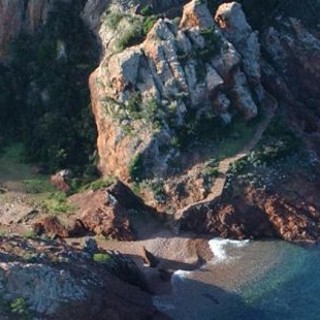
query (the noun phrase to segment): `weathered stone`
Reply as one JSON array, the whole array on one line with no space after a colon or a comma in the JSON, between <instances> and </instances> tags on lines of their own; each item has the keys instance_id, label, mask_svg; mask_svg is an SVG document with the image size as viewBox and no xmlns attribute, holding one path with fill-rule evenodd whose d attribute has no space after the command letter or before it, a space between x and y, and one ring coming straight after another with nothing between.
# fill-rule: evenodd
<instances>
[{"instance_id":1,"label":"weathered stone","mask_svg":"<svg viewBox=\"0 0 320 320\"><path fill-rule=\"evenodd\" d=\"M65 173L64 175L64 171L60 171L50 177L50 183L58 189L58 190L66 192L69 192L71 188L69 184L67 183Z\"/></svg>"},{"instance_id":2,"label":"weathered stone","mask_svg":"<svg viewBox=\"0 0 320 320\"><path fill-rule=\"evenodd\" d=\"M129 212L119 202L112 194L105 190L98 190L97 192L89 191L70 197L70 201L76 206L77 215L83 224L85 228L97 234L100 234L111 239L124 240L133 240L135 237L133 230L131 228Z\"/></svg>"},{"instance_id":3,"label":"weathered stone","mask_svg":"<svg viewBox=\"0 0 320 320\"><path fill-rule=\"evenodd\" d=\"M225 36L234 46L241 55L243 67L248 79L252 84L257 85L260 83L261 74L260 69L260 46L258 36L258 32L252 32L252 30L246 19L244 12L243 12L240 4L236 2L221 4L216 13L215 18Z\"/></svg>"},{"instance_id":4,"label":"weathered stone","mask_svg":"<svg viewBox=\"0 0 320 320\"><path fill-rule=\"evenodd\" d=\"M96 31L99 26L101 22L101 16L105 11L110 1L111 0L98 0L100 1L94 0L87 0L85 6L81 15L83 20L92 31Z\"/></svg>"},{"instance_id":5,"label":"weathered stone","mask_svg":"<svg viewBox=\"0 0 320 320\"><path fill-rule=\"evenodd\" d=\"M142 291L139 287L145 288L145 281L135 264L128 256L111 254L108 262L109 267L102 262L95 262L91 255L55 241L33 240L28 240L17 237L0 237L0 244L0 287L1 303L9 304L18 299L24 303L24 316L31 315L40 319L77 319L81 320L92 319L151 319L159 317L158 319L166 319L153 307L151 298L148 293ZM0 313L1 319L10 319L17 315L2 307ZM115 271L110 267L115 265ZM106 251L101 253L107 256ZM124 277L123 281L118 279ZM135 284L130 286L129 282Z\"/></svg>"},{"instance_id":6,"label":"weathered stone","mask_svg":"<svg viewBox=\"0 0 320 320\"><path fill-rule=\"evenodd\" d=\"M33 224L33 229L37 235L47 234L53 237L57 236L58 237L65 238L69 236L69 232L65 226L61 223L57 217L53 216L49 216L42 219Z\"/></svg>"},{"instance_id":7,"label":"weathered stone","mask_svg":"<svg viewBox=\"0 0 320 320\"><path fill-rule=\"evenodd\" d=\"M159 260L150 252L144 247L143 248L143 253L144 251L143 257L144 261L149 267L154 268L159 264Z\"/></svg>"},{"instance_id":8,"label":"weathered stone","mask_svg":"<svg viewBox=\"0 0 320 320\"><path fill-rule=\"evenodd\" d=\"M205 28L209 28L213 27L214 23L213 18L210 12L205 4L199 1L192 1L190 2L184 6L183 16L180 23L180 28L184 29L185 28L191 28L196 27Z\"/></svg>"},{"instance_id":9,"label":"weathered stone","mask_svg":"<svg viewBox=\"0 0 320 320\"><path fill-rule=\"evenodd\" d=\"M256 116L258 111L258 109L251 95L245 74L243 73L239 70L237 70L234 74L234 84L231 90L234 105L245 114L246 119L250 119Z\"/></svg>"},{"instance_id":10,"label":"weathered stone","mask_svg":"<svg viewBox=\"0 0 320 320\"><path fill-rule=\"evenodd\" d=\"M319 241L319 225L320 213L319 208L300 201L297 204L296 199L287 199L275 194L269 194L259 190L248 190L240 198L239 195L232 200L232 204L225 203L217 201L211 203L209 207L195 207L184 215L180 221L180 229L187 231L195 231L201 233L208 233L214 236L219 236L238 239L274 237L293 242L311 242Z\"/></svg>"},{"instance_id":11,"label":"weathered stone","mask_svg":"<svg viewBox=\"0 0 320 320\"><path fill-rule=\"evenodd\" d=\"M254 102L249 87L251 83L260 88L259 66L256 62L259 57L259 47L256 42L257 36L246 23L241 7L231 12L231 20L240 21L244 26L234 24L234 28L240 28L239 35L243 30L247 30L244 39L247 56L238 53L232 41L238 42L238 38L232 38L231 42L216 25L206 5L194 0L184 7L184 17L179 28L167 18L158 19L142 43L125 49L121 52L115 49L115 39L121 37L130 25L130 21L126 17L122 18L116 30L112 30L102 23L99 33L105 48L105 58L99 67L90 77L90 84L93 111L98 129L98 149L100 161L99 167L104 175L113 175L127 182L137 179L141 179L165 176L170 168L169 162L177 155L177 150L168 143L176 138L177 132L186 125L185 115L192 109L198 109L198 113L212 118L213 108L226 124L232 120L226 107L216 107L215 96L222 92L229 91L227 97L248 120L257 114L257 107ZM140 177L132 177L132 165L139 173ZM143 172L138 168L149 168ZM242 72L237 69L244 65ZM248 64L244 59L251 60ZM128 130L132 134L125 134Z\"/></svg>"},{"instance_id":12,"label":"weathered stone","mask_svg":"<svg viewBox=\"0 0 320 320\"><path fill-rule=\"evenodd\" d=\"M273 63L277 70L288 83L290 88L297 88L292 90L293 95L300 101L309 104L313 99L315 106L320 100L320 94L318 88L314 84L319 82L320 78L320 37L316 32L308 31L301 21L291 18L279 22L276 27L271 27L266 30L262 37L262 45L272 59Z\"/></svg>"}]
</instances>

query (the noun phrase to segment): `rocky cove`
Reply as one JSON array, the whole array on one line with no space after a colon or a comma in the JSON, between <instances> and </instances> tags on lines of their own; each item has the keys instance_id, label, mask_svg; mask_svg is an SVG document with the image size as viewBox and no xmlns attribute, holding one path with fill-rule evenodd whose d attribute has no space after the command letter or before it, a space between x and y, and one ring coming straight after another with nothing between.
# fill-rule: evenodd
<instances>
[{"instance_id":1,"label":"rocky cove","mask_svg":"<svg viewBox=\"0 0 320 320\"><path fill-rule=\"evenodd\" d=\"M286 319L294 306L292 298L284 293L288 276L300 277L303 260L312 274L320 234L319 165L319 113L320 91L317 85L320 75L319 1L266 1L259 6L253 1L144 1L0 0L0 287L0 319L213 319L254 319L257 313L261 319ZM274 298L289 304L284 312L264 306ZM310 307L308 314L299 309L297 319L316 319L317 308ZM231 258L216 262L222 257L217 248L226 248ZM297 285L293 297L312 285L306 280L306 287ZM313 303L308 295L301 299L308 305ZM287 263L292 264L292 269L283 268ZM295 243L290 245L274 239ZM305 244L315 246L306 250Z\"/></svg>"}]
</instances>

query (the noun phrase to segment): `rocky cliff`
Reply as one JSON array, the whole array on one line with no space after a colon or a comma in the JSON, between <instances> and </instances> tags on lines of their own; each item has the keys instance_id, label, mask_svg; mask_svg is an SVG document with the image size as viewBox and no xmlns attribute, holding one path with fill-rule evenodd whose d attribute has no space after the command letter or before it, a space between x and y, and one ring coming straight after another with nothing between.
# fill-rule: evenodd
<instances>
[{"instance_id":1,"label":"rocky cliff","mask_svg":"<svg viewBox=\"0 0 320 320\"><path fill-rule=\"evenodd\" d=\"M126 181L146 178L163 177L172 169L169 163L177 160L179 156L177 144L188 144L192 133L181 134L188 126L198 127L203 120L215 125L214 119L228 124L235 114L241 114L244 119L248 120L256 116L264 93L260 81L260 52L256 34L247 23L239 5L233 4L231 17L235 17L236 21L230 21L230 28L226 28L221 15L217 17L223 27L217 25L205 4L195 1L186 4L179 26L169 19L152 17L148 19L141 16L124 14L119 7L111 8L100 28L100 36L105 47L105 55L100 66L90 77L93 110L98 128L98 148L100 159L100 168L104 175L113 174ZM117 24L111 24L112 18L118 16ZM144 23L144 31L139 29Z\"/></svg>"},{"instance_id":2,"label":"rocky cliff","mask_svg":"<svg viewBox=\"0 0 320 320\"><path fill-rule=\"evenodd\" d=\"M85 2L61 1L0 1L0 19L0 84L1 88L0 97L0 136L7 141L18 140L24 143L27 151L25 156L31 161L38 162L46 162L52 169L68 165L84 167L83 163L87 164L94 151L95 129L89 108L90 102L87 81L89 75L96 65L99 49L94 37L80 17ZM70 143L71 139L78 143Z\"/></svg>"},{"instance_id":3,"label":"rocky cliff","mask_svg":"<svg viewBox=\"0 0 320 320\"><path fill-rule=\"evenodd\" d=\"M26 319L36 317L42 319L147 319L167 319L153 308L151 297L146 291L142 291L138 286L143 287L143 280L134 262L128 257L116 253L93 250L78 250L58 241L27 239L12 236L0 238L1 247L0 252L1 261L0 268L0 290L1 294L0 309L0 319ZM126 279L120 280L118 276L123 278L124 274Z\"/></svg>"},{"instance_id":4,"label":"rocky cliff","mask_svg":"<svg viewBox=\"0 0 320 320\"><path fill-rule=\"evenodd\" d=\"M138 185L140 194L146 202L162 211L175 213L180 217L202 207L206 211L209 205L227 193L222 189L228 180L223 176L229 169L223 167L249 155L256 143L258 152L267 153L277 134L284 134L284 144L293 144L288 147L273 146L287 176L296 176L289 164L295 152L305 159L304 168L315 161L311 152L318 152L317 146L319 127L317 108L319 90L313 85L319 78L319 36L316 25L306 27L297 17L280 17L285 11L283 6L268 7L271 19L259 25L259 33L251 28L240 4L232 2L222 4L212 13L203 1L192 1L184 5L181 19L170 20L165 16L160 17L150 13L141 15L134 5L131 9L112 2L97 31L102 43L104 54L100 66L90 77L92 104L98 130L99 167L104 175L113 175L126 182ZM271 114L278 105L277 116L296 132L291 136L282 130L265 134L260 143L259 133L263 134L268 125L259 119ZM291 230L286 236L284 231L279 231L284 223L275 225L268 231L258 232L259 236L279 235L287 239L304 239ZM221 144L222 139L226 149L242 144L244 149L228 161ZM243 134L248 134L247 141L238 141L234 136L228 139L228 129L237 136L240 125L245 127ZM272 201L285 186L279 184L263 197ZM317 230L307 231L306 224L302 223L301 233L311 240L316 238ZM244 1L244 5L252 21L254 5ZM267 170L275 170L271 185L278 179L273 163L270 159ZM313 151L298 147L299 138L306 142ZM256 180L265 180L268 173L259 170ZM317 223L317 214L310 218L310 224ZM273 220L263 207L262 212L267 215L266 221ZM288 6L288 12L297 13L294 6ZM214 134L215 130L224 133L224 137ZM268 183L260 183L259 187L268 188ZM239 220L250 223L250 216ZM317 211L318 205L311 202L311 207ZM291 212L290 205L286 206L287 216ZM251 231L244 236L257 236ZM307 184L301 171L300 179ZM308 217L312 210L306 209ZM229 180L229 185L237 182ZM278 100L270 97L269 92ZM243 224L233 223L236 227Z\"/></svg>"},{"instance_id":5,"label":"rocky cliff","mask_svg":"<svg viewBox=\"0 0 320 320\"><path fill-rule=\"evenodd\" d=\"M72 237L93 234L117 246L116 240L125 241L123 247L127 251L142 244L133 240L150 238L154 241L151 247L166 263L175 265L176 253L183 243L180 237L167 257L165 253L173 232L189 231L210 237L249 238L278 238L296 242L314 242L320 240L319 168L320 92L316 84L320 81L320 43L318 1L305 1L305 10L300 13L301 1L270 1L260 2L248 0L238 2L222 1L147 0L139 1L93 0L83 1L61 0L0 0L0 143L9 139L24 141L29 161L45 162L51 170L69 167L84 180L95 174L92 162L98 160L98 168L104 178L111 176L117 182L107 188L107 181L99 180L86 191L67 198L65 194L58 194L58 210L71 209L71 214L60 219L47 216L33 224L45 210L40 206L35 207L30 195L38 186L16 196L13 184L1 179L0 226L6 230L29 230L31 223L38 236ZM0 318L8 319L21 314L52 319L110 319L162 319L152 304L143 276L130 258L87 246L87 250L79 249L77 240L70 240L72 246L46 239L23 239L19 237L0 237ZM81 179L59 177L67 193L76 190ZM168 273L160 268L156 275L168 281ZM95 125L98 131L97 146L98 159L95 158ZM191 268L204 262L199 254ZM163 221L169 231L162 237ZM90 122L89 110L93 112L95 123ZM153 263L158 265L158 259L149 254ZM68 226L73 218L76 224ZM182 267L189 266L184 259Z\"/></svg>"},{"instance_id":6,"label":"rocky cliff","mask_svg":"<svg viewBox=\"0 0 320 320\"><path fill-rule=\"evenodd\" d=\"M274 113L274 108L280 105L280 113L315 153L319 153L318 147L319 117L318 107L319 91L313 84L319 80L319 36L316 22L307 26L299 19L294 6L289 7L294 16L279 16L285 12L283 5L267 3L263 8L270 11L269 20L257 25L259 32L252 29L240 4L232 2L207 6L204 1L144 1L105 1L76 2L68 1L49 2L45 1L1 1L1 57L8 56L8 47L17 39L17 45L12 64L4 69L4 82L10 83L12 93L19 87L20 96L8 98L8 92L1 98L5 103L1 117L9 118L11 105L16 105L20 111L31 110L26 114L37 130L25 129L24 136L30 134L28 141L32 156L51 163L53 168L67 164L84 165L92 155L92 146L88 147L94 136L79 129L82 123L89 128L84 112L87 106L85 99L77 100L75 94L78 89L85 91L85 79L91 71L88 62L93 57L92 40L78 16L95 35L100 47L100 65L90 76L91 105L98 131L99 168L104 176L114 176L132 186L148 204L164 212L183 214L192 204L205 203L223 195L229 165L246 156L258 145ZM70 143L70 134L83 144L80 149L83 155L75 157L75 144ZM251 21L253 21L254 5L248 1L242 1ZM65 31L67 27L74 31L78 37L70 37ZM62 86L69 87L61 97L56 94ZM18 34L29 35L22 41ZM308 11L313 12L315 7L308 5ZM81 41L82 51L75 49ZM68 81L71 75L79 81ZM21 128L28 128L22 121ZM21 70L19 77L14 73Z\"/></svg>"}]
</instances>

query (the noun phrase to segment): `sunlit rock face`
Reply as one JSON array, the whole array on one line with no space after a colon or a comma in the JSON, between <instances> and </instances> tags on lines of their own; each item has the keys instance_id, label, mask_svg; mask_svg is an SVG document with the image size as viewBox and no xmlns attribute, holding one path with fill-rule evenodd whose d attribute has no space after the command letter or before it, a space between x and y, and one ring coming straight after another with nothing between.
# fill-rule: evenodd
<instances>
[{"instance_id":1,"label":"sunlit rock face","mask_svg":"<svg viewBox=\"0 0 320 320\"><path fill-rule=\"evenodd\" d=\"M206 5L198 1L192 1L185 5L180 23L166 18L162 18L154 22L153 26L141 40L123 46L124 39L138 24L143 25L146 20L140 16L123 14L122 8L113 4L108 8L113 14L118 13L117 25L109 26L110 15L103 18L98 32L103 46L104 55L98 69L91 75L90 84L93 112L95 116L99 134L98 145L101 172L106 175L112 174L124 180L129 180L133 170L144 167L149 169L141 175L146 177L164 176L170 168L170 162L178 156L179 152L172 142L176 140L179 132L188 126L188 117L201 118L219 117L226 123L230 122L234 113L240 113L244 121L255 117L258 111L257 101L263 96L263 90L260 83L260 67L259 63L260 49L256 35L248 24L240 5L236 4L232 6L219 9L218 25ZM232 27L239 37L231 37L221 21L222 16L234 22ZM245 33L239 38L245 28ZM251 87L258 87L252 91Z\"/></svg>"}]
</instances>

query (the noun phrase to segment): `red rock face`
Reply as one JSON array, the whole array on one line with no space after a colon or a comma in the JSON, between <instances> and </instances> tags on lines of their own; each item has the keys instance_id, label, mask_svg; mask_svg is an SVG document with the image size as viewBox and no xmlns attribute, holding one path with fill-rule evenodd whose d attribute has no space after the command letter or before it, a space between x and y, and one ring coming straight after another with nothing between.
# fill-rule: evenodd
<instances>
[{"instance_id":1,"label":"red rock face","mask_svg":"<svg viewBox=\"0 0 320 320\"><path fill-rule=\"evenodd\" d=\"M70 187L67 182L66 182L64 177L59 172L54 175L51 176L50 179L51 184L57 188L58 190L66 192L70 191L71 188Z\"/></svg>"},{"instance_id":2,"label":"red rock face","mask_svg":"<svg viewBox=\"0 0 320 320\"><path fill-rule=\"evenodd\" d=\"M63 238L65 238L69 236L69 232L68 231L60 222L57 217L53 217L49 216L51 217L46 217L33 225L33 230L39 235L45 233L52 236L57 236Z\"/></svg>"},{"instance_id":3,"label":"red rock face","mask_svg":"<svg viewBox=\"0 0 320 320\"><path fill-rule=\"evenodd\" d=\"M91 97L91 101L92 109L99 134L97 141L97 147L100 159L99 168L105 176L106 175L113 174L118 177L125 180L128 176L128 163L132 155L128 152L131 142L129 138L125 138L120 141L117 141L116 137L120 130L119 125L114 123L113 119L107 119L104 108L101 107L100 99L104 96L104 91L96 83L98 76L98 71L95 71L90 77L89 82Z\"/></svg>"},{"instance_id":4,"label":"red rock face","mask_svg":"<svg viewBox=\"0 0 320 320\"><path fill-rule=\"evenodd\" d=\"M130 24L124 16L116 30L112 30L103 22L98 33L104 50L101 64L89 78L93 112L97 126L98 136L97 147L99 155L99 168L103 175L112 175L127 182L135 180L131 170L139 159L140 167L148 168L143 173L139 172L140 179L163 177L170 171L172 162L177 159L179 151L170 142L178 139L178 133L188 126L187 114L194 111L211 119L218 113L227 124L232 118L229 108L231 101L246 120L253 118L257 115L258 107L252 96L247 78L256 85L261 92L259 99L263 96L263 90L260 86L259 49L256 35L248 26L240 6L237 7L245 23L246 33L242 35L242 29L236 35L247 42L240 48L249 53L245 56L233 45L215 23L212 14L204 3L194 0L184 6L183 16L179 27L167 19L158 19L141 43L127 46L120 52L116 40ZM194 53L199 51L206 59L194 57ZM135 103L139 105L136 111L131 110ZM134 16L138 21L142 17Z\"/></svg>"},{"instance_id":5,"label":"red rock face","mask_svg":"<svg viewBox=\"0 0 320 320\"><path fill-rule=\"evenodd\" d=\"M100 234L111 239L123 240L127 240L129 241L134 240L135 236L131 228L128 210L122 206L117 199L106 190L90 191L72 196L71 201L77 208L77 213L84 227L96 234Z\"/></svg>"},{"instance_id":6,"label":"red rock face","mask_svg":"<svg viewBox=\"0 0 320 320\"><path fill-rule=\"evenodd\" d=\"M310 205L306 205L301 203L293 203L276 195L266 199L264 206L264 211L268 217L269 220L282 238L288 241L313 241L319 238L319 228L318 226L320 214L318 210Z\"/></svg>"},{"instance_id":7,"label":"red rock face","mask_svg":"<svg viewBox=\"0 0 320 320\"><path fill-rule=\"evenodd\" d=\"M300 199L290 199L275 193L267 193L260 191L252 190L231 200L231 204L220 204L216 203L212 205L211 210L203 209L196 212L189 212L180 223L183 230L191 230L203 233L209 233L215 236L219 236L238 239L251 238L255 239L259 238L274 237L293 242L310 242L319 241L319 232L320 212L318 208L309 202L305 202Z\"/></svg>"},{"instance_id":8,"label":"red rock face","mask_svg":"<svg viewBox=\"0 0 320 320\"><path fill-rule=\"evenodd\" d=\"M33 33L43 22L44 24L49 8L49 0L32 0L27 2L27 7L24 0L2 0L0 3L0 60L6 57L9 48L12 41L22 32L28 32Z\"/></svg>"}]
</instances>

